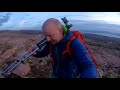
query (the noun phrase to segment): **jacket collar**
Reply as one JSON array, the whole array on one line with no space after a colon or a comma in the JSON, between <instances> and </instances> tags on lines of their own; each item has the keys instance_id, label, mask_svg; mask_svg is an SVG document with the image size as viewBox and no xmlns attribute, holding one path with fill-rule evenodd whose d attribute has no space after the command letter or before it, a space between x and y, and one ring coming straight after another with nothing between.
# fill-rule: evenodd
<instances>
[{"instance_id":1,"label":"jacket collar","mask_svg":"<svg viewBox=\"0 0 120 90\"><path fill-rule=\"evenodd\" d=\"M57 46L60 45L64 43L66 43L66 41L68 41L72 36L73 35L70 30L68 30L66 36L59 42L53 45L53 46Z\"/></svg>"}]
</instances>

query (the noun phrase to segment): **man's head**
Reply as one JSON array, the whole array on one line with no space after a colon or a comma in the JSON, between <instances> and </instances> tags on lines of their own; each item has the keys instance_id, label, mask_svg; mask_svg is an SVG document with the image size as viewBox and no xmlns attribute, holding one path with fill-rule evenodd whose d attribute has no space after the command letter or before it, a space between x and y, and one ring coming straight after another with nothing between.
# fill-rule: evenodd
<instances>
[{"instance_id":1,"label":"man's head","mask_svg":"<svg viewBox=\"0 0 120 90\"><path fill-rule=\"evenodd\" d=\"M51 19L46 20L43 24L42 28L44 36L48 39L46 40L52 43L50 44L54 44L58 43L62 38L63 40L63 36L62 27L60 21L54 18L49 18Z\"/></svg>"}]
</instances>

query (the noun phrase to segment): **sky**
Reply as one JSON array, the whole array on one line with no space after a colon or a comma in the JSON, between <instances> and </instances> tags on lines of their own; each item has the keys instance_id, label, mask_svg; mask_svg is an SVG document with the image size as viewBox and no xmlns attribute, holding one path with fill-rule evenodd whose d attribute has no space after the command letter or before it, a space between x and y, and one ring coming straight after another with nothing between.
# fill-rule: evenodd
<instances>
[{"instance_id":1,"label":"sky","mask_svg":"<svg viewBox=\"0 0 120 90\"><path fill-rule=\"evenodd\" d=\"M36 29L40 30L43 23L43 22L49 18L56 18L62 22L61 18L66 17L70 21L75 23L71 23L74 25L75 24L79 25L80 29L90 29L90 28L93 29L95 28L96 29L110 29L112 30L117 29L115 30L120 31L119 29L120 23L120 12L0 12L0 30L24 30L29 29L29 30L33 29L38 30ZM92 24L93 27L92 28L91 27ZM87 28L86 26L87 24ZM111 24L111 28L110 26ZM112 26L113 24L113 28ZM112 28L114 29L111 29Z\"/></svg>"}]
</instances>

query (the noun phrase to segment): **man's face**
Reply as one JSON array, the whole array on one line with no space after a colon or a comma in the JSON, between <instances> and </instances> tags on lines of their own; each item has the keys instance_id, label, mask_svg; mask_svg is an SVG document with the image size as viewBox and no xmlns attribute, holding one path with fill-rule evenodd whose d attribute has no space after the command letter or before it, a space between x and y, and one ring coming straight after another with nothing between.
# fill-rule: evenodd
<instances>
[{"instance_id":1,"label":"man's face","mask_svg":"<svg viewBox=\"0 0 120 90\"><path fill-rule=\"evenodd\" d=\"M61 30L56 30L56 27L52 25L50 25L46 27L44 31L43 29L43 33L45 37L46 37L48 42L51 42L51 44L55 44L59 42L61 39Z\"/></svg>"}]
</instances>

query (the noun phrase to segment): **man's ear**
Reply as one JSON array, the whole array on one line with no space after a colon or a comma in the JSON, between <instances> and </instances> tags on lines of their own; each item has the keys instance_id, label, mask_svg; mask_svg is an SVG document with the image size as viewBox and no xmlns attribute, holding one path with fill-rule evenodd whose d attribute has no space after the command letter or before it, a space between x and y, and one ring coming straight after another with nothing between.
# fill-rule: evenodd
<instances>
[{"instance_id":1,"label":"man's ear","mask_svg":"<svg viewBox=\"0 0 120 90\"><path fill-rule=\"evenodd\" d=\"M64 33L63 32L62 28L59 29L60 33Z\"/></svg>"},{"instance_id":2,"label":"man's ear","mask_svg":"<svg viewBox=\"0 0 120 90\"><path fill-rule=\"evenodd\" d=\"M59 28L59 33L64 36L63 31L63 29L61 28Z\"/></svg>"}]
</instances>

